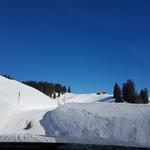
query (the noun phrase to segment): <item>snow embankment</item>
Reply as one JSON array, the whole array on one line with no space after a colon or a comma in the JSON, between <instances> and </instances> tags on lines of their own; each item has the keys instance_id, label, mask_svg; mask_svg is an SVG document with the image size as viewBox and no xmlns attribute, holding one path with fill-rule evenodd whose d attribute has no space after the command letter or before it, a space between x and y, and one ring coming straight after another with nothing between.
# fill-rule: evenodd
<instances>
[{"instance_id":1,"label":"snow embankment","mask_svg":"<svg viewBox=\"0 0 150 150\"><path fill-rule=\"evenodd\" d=\"M150 147L150 114L150 105L142 105L126 104L104 103L94 103L92 104L66 104L57 108L53 111L46 113L41 121L40 120L41 124L45 130L46 135L49 136L55 137L56 142L86 143L99 144L116 145L146 147Z\"/></svg>"}]
</instances>

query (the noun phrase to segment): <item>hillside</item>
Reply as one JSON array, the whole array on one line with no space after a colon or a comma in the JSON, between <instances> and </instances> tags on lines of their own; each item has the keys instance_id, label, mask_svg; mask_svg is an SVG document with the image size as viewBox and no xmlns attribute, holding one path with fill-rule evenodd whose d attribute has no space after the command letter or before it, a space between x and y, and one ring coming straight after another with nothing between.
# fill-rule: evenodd
<instances>
[{"instance_id":1,"label":"hillside","mask_svg":"<svg viewBox=\"0 0 150 150\"><path fill-rule=\"evenodd\" d=\"M10 80L1 76L0 77L0 123L0 134L33 134L44 135L44 130L41 126L39 122L40 119L42 119L43 114L49 110L53 110L57 107L57 103L55 100L51 99L47 96L35 89L14 80ZM23 129L27 126L28 122L32 122L32 128L29 130L25 130ZM19 91L20 93L20 99L19 96Z\"/></svg>"},{"instance_id":2,"label":"hillside","mask_svg":"<svg viewBox=\"0 0 150 150\"><path fill-rule=\"evenodd\" d=\"M47 96L36 90L28 86L18 82L14 80L10 80L0 76L0 121L1 119L0 128L0 142L48 142L79 143L90 144L117 145L129 146L144 147L150 147L149 141L150 137L149 133L150 131L150 104L133 104L123 103L119 104L114 102L114 100L111 95L107 94L96 95L95 93L89 94L77 94L67 93L63 95L56 99L51 99ZM19 96L19 91L20 93L20 99Z\"/></svg>"}]
</instances>

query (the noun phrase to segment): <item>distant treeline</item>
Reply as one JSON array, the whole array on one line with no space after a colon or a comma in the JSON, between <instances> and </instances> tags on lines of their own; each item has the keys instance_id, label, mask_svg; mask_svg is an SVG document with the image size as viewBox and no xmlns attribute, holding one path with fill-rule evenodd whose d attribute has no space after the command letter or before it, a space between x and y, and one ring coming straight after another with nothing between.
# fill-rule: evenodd
<instances>
[{"instance_id":1,"label":"distant treeline","mask_svg":"<svg viewBox=\"0 0 150 150\"><path fill-rule=\"evenodd\" d=\"M59 84L51 83L47 82L43 82L29 81L24 81L23 83L36 89L42 92L48 96L55 99L57 97L55 96L60 97L60 95L68 92L69 93L71 92L71 88L70 87L66 88L66 86Z\"/></svg>"},{"instance_id":2,"label":"distant treeline","mask_svg":"<svg viewBox=\"0 0 150 150\"><path fill-rule=\"evenodd\" d=\"M13 80L14 78L7 74L1 74L1 76L5 77L5 78Z\"/></svg>"},{"instance_id":3,"label":"distant treeline","mask_svg":"<svg viewBox=\"0 0 150 150\"><path fill-rule=\"evenodd\" d=\"M149 99L148 92L147 88L142 89L139 93L136 90L134 81L128 80L126 81L128 82L123 83L122 88L121 90L120 85L119 87L118 83L115 83L114 90L114 97L117 103L127 102L130 103L138 103L145 104L149 103Z\"/></svg>"},{"instance_id":4,"label":"distant treeline","mask_svg":"<svg viewBox=\"0 0 150 150\"><path fill-rule=\"evenodd\" d=\"M69 87L64 86L66 85L62 85L58 83L52 83L46 82L40 81L42 82L32 81L24 81L21 83L23 83L36 89L42 92L48 96L55 99L56 97L60 97L60 95L68 92L69 93L71 92L71 88ZM13 80L11 79L15 79L14 78L7 74L0 74L3 76L7 78Z\"/></svg>"}]
</instances>

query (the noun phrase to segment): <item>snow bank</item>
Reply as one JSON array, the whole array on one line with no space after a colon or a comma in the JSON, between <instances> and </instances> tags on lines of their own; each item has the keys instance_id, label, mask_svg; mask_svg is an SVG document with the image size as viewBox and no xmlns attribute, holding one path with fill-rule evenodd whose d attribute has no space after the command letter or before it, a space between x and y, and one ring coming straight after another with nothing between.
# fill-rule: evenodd
<instances>
[{"instance_id":1,"label":"snow bank","mask_svg":"<svg viewBox=\"0 0 150 150\"><path fill-rule=\"evenodd\" d=\"M92 104L66 104L62 106L51 112L46 113L41 121L40 120L41 124L45 130L46 135L55 137L57 142L71 142L82 143L103 144L118 145L135 146L150 147L150 109L150 105L144 105L126 104L104 103L94 103Z\"/></svg>"}]
</instances>

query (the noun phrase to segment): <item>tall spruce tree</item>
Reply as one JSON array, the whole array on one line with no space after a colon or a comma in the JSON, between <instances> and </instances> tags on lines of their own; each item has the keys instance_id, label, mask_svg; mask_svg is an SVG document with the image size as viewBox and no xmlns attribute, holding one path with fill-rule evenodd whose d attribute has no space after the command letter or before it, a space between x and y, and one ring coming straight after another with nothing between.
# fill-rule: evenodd
<instances>
[{"instance_id":1,"label":"tall spruce tree","mask_svg":"<svg viewBox=\"0 0 150 150\"><path fill-rule=\"evenodd\" d=\"M137 94L135 95L133 101L134 99L133 103L140 104L144 103L143 102L143 100L140 94Z\"/></svg>"},{"instance_id":2,"label":"tall spruce tree","mask_svg":"<svg viewBox=\"0 0 150 150\"><path fill-rule=\"evenodd\" d=\"M128 80L127 81L127 101L130 103L134 103L135 99L136 92L135 89L135 85L134 81Z\"/></svg>"},{"instance_id":3,"label":"tall spruce tree","mask_svg":"<svg viewBox=\"0 0 150 150\"><path fill-rule=\"evenodd\" d=\"M115 82L114 90L114 94L115 102L118 103L123 102L121 95L121 90L118 84L116 83Z\"/></svg>"},{"instance_id":4,"label":"tall spruce tree","mask_svg":"<svg viewBox=\"0 0 150 150\"><path fill-rule=\"evenodd\" d=\"M54 90L53 95L53 99L56 99L56 92Z\"/></svg>"},{"instance_id":5,"label":"tall spruce tree","mask_svg":"<svg viewBox=\"0 0 150 150\"><path fill-rule=\"evenodd\" d=\"M58 92L58 97L60 97L60 92Z\"/></svg>"},{"instance_id":6,"label":"tall spruce tree","mask_svg":"<svg viewBox=\"0 0 150 150\"><path fill-rule=\"evenodd\" d=\"M68 87L68 93L71 93L71 89L72 88Z\"/></svg>"},{"instance_id":7,"label":"tall spruce tree","mask_svg":"<svg viewBox=\"0 0 150 150\"><path fill-rule=\"evenodd\" d=\"M67 90L66 86L63 86L62 90L62 94L63 94L67 92Z\"/></svg>"},{"instance_id":8,"label":"tall spruce tree","mask_svg":"<svg viewBox=\"0 0 150 150\"><path fill-rule=\"evenodd\" d=\"M128 100L127 87L127 83L123 83L122 90L123 100L127 102Z\"/></svg>"},{"instance_id":9,"label":"tall spruce tree","mask_svg":"<svg viewBox=\"0 0 150 150\"><path fill-rule=\"evenodd\" d=\"M145 88L144 90L141 90L140 95L142 99L144 104L145 104L149 103L148 92L149 91Z\"/></svg>"}]
</instances>

